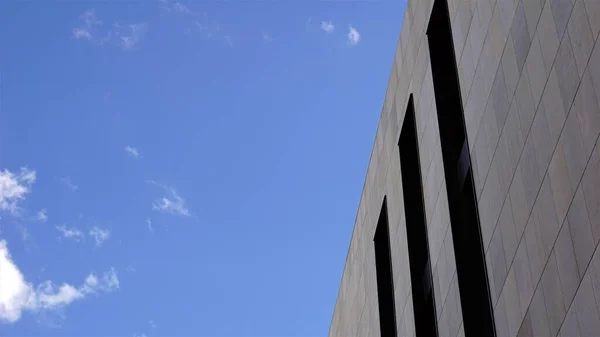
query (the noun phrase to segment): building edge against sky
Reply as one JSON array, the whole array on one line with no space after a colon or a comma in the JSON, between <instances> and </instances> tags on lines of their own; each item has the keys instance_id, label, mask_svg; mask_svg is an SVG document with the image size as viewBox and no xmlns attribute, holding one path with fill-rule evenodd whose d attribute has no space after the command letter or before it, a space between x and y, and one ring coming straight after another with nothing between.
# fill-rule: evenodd
<instances>
[{"instance_id":1,"label":"building edge against sky","mask_svg":"<svg viewBox=\"0 0 600 337\"><path fill-rule=\"evenodd\" d=\"M600 47L596 43L600 30L600 0L408 0L399 40L372 151L329 332L329 336L600 336L600 191L600 149L597 145L600 132Z\"/></svg>"}]
</instances>

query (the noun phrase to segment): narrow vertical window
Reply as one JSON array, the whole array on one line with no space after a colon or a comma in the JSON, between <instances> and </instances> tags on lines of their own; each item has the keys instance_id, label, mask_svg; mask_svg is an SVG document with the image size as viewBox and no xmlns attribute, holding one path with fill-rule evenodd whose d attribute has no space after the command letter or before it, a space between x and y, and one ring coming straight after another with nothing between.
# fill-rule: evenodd
<instances>
[{"instance_id":1,"label":"narrow vertical window","mask_svg":"<svg viewBox=\"0 0 600 337\"><path fill-rule=\"evenodd\" d=\"M451 227L453 237L457 272L465 334L467 337L496 336L483 246L470 157L460 90L447 0L435 0L427 32L430 53L433 82L447 192Z\"/></svg>"},{"instance_id":2,"label":"narrow vertical window","mask_svg":"<svg viewBox=\"0 0 600 337\"><path fill-rule=\"evenodd\" d=\"M396 337L396 326L395 303L391 257L389 231L387 211L387 204L385 196L383 204L375 233L374 239L376 270L377 286L379 313L380 329L381 337Z\"/></svg>"},{"instance_id":3,"label":"narrow vertical window","mask_svg":"<svg viewBox=\"0 0 600 337\"><path fill-rule=\"evenodd\" d=\"M413 98L411 93L400 135L399 146L405 217L411 281L412 289L412 296L416 334L417 337L438 336L432 278L423 195L422 182L414 110Z\"/></svg>"}]
</instances>

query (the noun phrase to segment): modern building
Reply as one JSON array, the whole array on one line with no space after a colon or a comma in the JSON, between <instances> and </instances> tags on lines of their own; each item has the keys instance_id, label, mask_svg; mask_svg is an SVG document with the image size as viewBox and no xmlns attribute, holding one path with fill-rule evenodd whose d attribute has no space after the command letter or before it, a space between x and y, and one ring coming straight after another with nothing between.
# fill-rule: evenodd
<instances>
[{"instance_id":1,"label":"modern building","mask_svg":"<svg viewBox=\"0 0 600 337\"><path fill-rule=\"evenodd\" d=\"M330 329L329 336L467 336L520 336L600 336L600 231L600 45L596 43L600 29L600 0L408 0L400 37L381 114Z\"/></svg>"}]
</instances>

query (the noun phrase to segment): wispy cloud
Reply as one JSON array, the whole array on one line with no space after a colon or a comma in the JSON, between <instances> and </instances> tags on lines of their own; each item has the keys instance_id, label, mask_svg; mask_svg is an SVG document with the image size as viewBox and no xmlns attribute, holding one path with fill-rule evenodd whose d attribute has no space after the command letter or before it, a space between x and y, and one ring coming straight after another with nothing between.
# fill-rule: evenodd
<instances>
[{"instance_id":1,"label":"wispy cloud","mask_svg":"<svg viewBox=\"0 0 600 337\"><path fill-rule=\"evenodd\" d=\"M154 321L153 320L149 320L148 323L149 324L151 328L155 329L156 327L156 325Z\"/></svg>"},{"instance_id":2,"label":"wispy cloud","mask_svg":"<svg viewBox=\"0 0 600 337\"><path fill-rule=\"evenodd\" d=\"M146 33L147 29L147 25L144 23L138 23L136 24L130 24L125 26L126 33L119 34L120 46L125 50L134 50Z\"/></svg>"},{"instance_id":3,"label":"wispy cloud","mask_svg":"<svg viewBox=\"0 0 600 337\"><path fill-rule=\"evenodd\" d=\"M71 180L70 176L68 176L61 178L60 181L61 182L67 186L71 191L76 191L79 187L79 186L74 184Z\"/></svg>"},{"instance_id":4,"label":"wispy cloud","mask_svg":"<svg viewBox=\"0 0 600 337\"><path fill-rule=\"evenodd\" d=\"M146 220L146 222L148 229L152 234L154 231L152 224L152 221L150 217L149 216Z\"/></svg>"},{"instance_id":5,"label":"wispy cloud","mask_svg":"<svg viewBox=\"0 0 600 337\"><path fill-rule=\"evenodd\" d=\"M125 151L132 157L137 159L141 157L141 156L137 148L128 145L125 147Z\"/></svg>"},{"instance_id":6,"label":"wispy cloud","mask_svg":"<svg viewBox=\"0 0 600 337\"><path fill-rule=\"evenodd\" d=\"M217 39L224 42L231 47L233 46L233 40L231 36L222 32L220 23L212 18L205 12L199 12L185 5L178 1L164 0L158 0L158 4L160 9L174 17L176 17L179 23L183 23L186 27L184 31L186 35L200 34L202 36L208 39Z\"/></svg>"},{"instance_id":7,"label":"wispy cloud","mask_svg":"<svg viewBox=\"0 0 600 337\"><path fill-rule=\"evenodd\" d=\"M77 39L85 39L90 40L92 37L91 32L90 34L89 30L82 28L76 28L74 29L73 30L73 36Z\"/></svg>"},{"instance_id":8,"label":"wispy cloud","mask_svg":"<svg viewBox=\"0 0 600 337\"><path fill-rule=\"evenodd\" d=\"M2 287L0 294L0 322L13 323L20 319L24 311L39 313L45 311L63 309L74 301L84 299L87 295L111 292L119 288L119 281L116 271L112 268L100 277L92 273L87 276L82 285L76 287L68 283L56 284L49 280L41 283L36 287L31 283L26 281L22 273L12 259L5 240L0 240L0 283Z\"/></svg>"},{"instance_id":9,"label":"wispy cloud","mask_svg":"<svg viewBox=\"0 0 600 337\"><path fill-rule=\"evenodd\" d=\"M267 33L263 32L262 35L262 37L263 41L268 42L274 41L273 40L273 38Z\"/></svg>"},{"instance_id":10,"label":"wispy cloud","mask_svg":"<svg viewBox=\"0 0 600 337\"><path fill-rule=\"evenodd\" d=\"M46 222L48 218L46 209L41 209L37 214L35 218L35 220L43 222Z\"/></svg>"},{"instance_id":11,"label":"wispy cloud","mask_svg":"<svg viewBox=\"0 0 600 337\"><path fill-rule=\"evenodd\" d=\"M203 13L203 15L199 16L194 22L197 31L203 34L205 37L209 39L219 34L221 30L221 27L219 23L214 21L210 21L206 13ZM227 37L224 38L227 39Z\"/></svg>"},{"instance_id":12,"label":"wispy cloud","mask_svg":"<svg viewBox=\"0 0 600 337\"><path fill-rule=\"evenodd\" d=\"M30 239L30 237L31 237L27 228L23 226L21 226L21 239L24 241L26 241Z\"/></svg>"},{"instance_id":13,"label":"wispy cloud","mask_svg":"<svg viewBox=\"0 0 600 337\"><path fill-rule=\"evenodd\" d=\"M173 5L174 10L179 13L189 15L193 13L184 5L179 2L175 2Z\"/></svg>"},{"instance_id":14,"label":"wispy cloud","mask_svg":"<svg viewBox=\"0 0 600 337\"><path fill-rule=\"evenodd\" d=\"M335 27L331 21L322 21L321 24L321 28L327 33L331 33L334 31Z\"/></svg>"},{"instance_id":15,"label":"wispy cloud","mask_svg":"<svg viewBox=\"0 0 600 337\"><path fill-rule=\"evenodd\" d=\"M96 16L94 10L86 10L80 17L84 22L85 23L85 27L92 27L98 25L102 25L102 21L96 18Z\"/></svg>"},{"instance_id":16,"label":"wispy cloud","mask_svg":"<svg viewBox=\"0 0 600 337\"><path fill-rule=\"evenodd\" d=\"M171 11L171 9L169 5L169 1L167 0L157 0L158 4L159 4L159 8L165 11Z\"/></svg>"},{"instance_id":17,"label":"wispy cloud","mask_svg":"<svg viewBox=\"0 0 600 337\"><path fill-rule=\"evenodd\" d=\"M233 47L233 41L231 37L229 36L225 36L225 38L224 36L225 40L229 47Z\"/></svg>"},{"instance_id":18,"label":"wispy cloud","mask_svg":"<svg viewBox=\"0 0 600 337\"><path fill-rule=\"evenodd\" d=\"M31 192L31 186L36 182L36 171L24 167L18 172L14 173L8 170L0 171L0 211L8 211L14 215L18 215L20 210L19 203L21 201Z\"/></svg>"},{"instance_id":19,"label":"wispy cloud","mask_svg":"<svg viewBox=\"0 0 600 337\"><path fill-rule=\"evenodd\" d=\"M192 15L193 13L188 7L177 1L163 0L158 0L160 10L161 9L167 12L172 12L187 15Z\"/></svg>"},{"instance_id":20,"label":"wispy cloud","mask_svg":"<svg viewBox=\"0 0 600 337\"><path fill-rule=\"evenodd\" d=\"M349 29L349 31L347 35L347 43L350 45L356 45L359 43L360 39L360 35L358 31L353 27L350 24Z\"/></svg>"},{"instance_id":21,"label":"wispy cloud","mask_svg":"<svg viewBox=\"0 0 600 337\"><path fill-rule=\"evenodd\" d=\"M179 195L174 187L168 187L162 184L156 182L152 180L146 182L159 187L166 191L168 195L154 201L152 205L153 209L160 212L173 214L187 217L191 216L191 215L186 205L185 199Z\"/></svg>"},{"instance_id":22,"label":"wispy cloud","mask_svg":"<svg viewBox=\"0 0 600 337\"><path fill-rule=\"evenodd\" d=\"M96 246L101 246L105 241L109 239L111 234L110 230L106 229L102 229L96 226L95 226L89 231L89 235L95 240Z\"/></svg>"},{"instance_id":23,"label":"wispy cloud","mask_svg":"<svg viewBox=\"0 0 600 337\"><path fill-rule=\"evenodd\" d=\"M112 25L103 26L103 22L97 18L95 11L92 8L80 15L79 19L80 25L72 30L73 37L78 40L86 40L97 46L114 45L121 47L124 50L132 50L138 45L144 36L147 30L147 26L145 23L125 24L120 24L116 22Z\"/></svg>"},{"instance_id":24,"label":"wispy cloud","mask_svg":"<svg viewBox=\"0 0 600 337\"><path fill-rule=\"evenodd\" d=\"M78 242L82 240L84 238L85 234L81 231L78 229L74 227L67 227L64 225L58 225L60 226L56 226L56 228L60 233L62 238L70 239Z\"/></svg>"},{"instance_id":25,"label":"wispy cloud","mask_svg":"<svg viewBox=\"0 0 600 337\"><path fill-rule=\"evenodd\" d=\"M95 14L95 10L90 9L81 14L80 17L81 26L73 29L72 33L74 38L79 39L85 39L90 40L93 36L91 32L95 30L95 26L101 26L103 21L98 20Z\"/></svg>"}]
</instances>

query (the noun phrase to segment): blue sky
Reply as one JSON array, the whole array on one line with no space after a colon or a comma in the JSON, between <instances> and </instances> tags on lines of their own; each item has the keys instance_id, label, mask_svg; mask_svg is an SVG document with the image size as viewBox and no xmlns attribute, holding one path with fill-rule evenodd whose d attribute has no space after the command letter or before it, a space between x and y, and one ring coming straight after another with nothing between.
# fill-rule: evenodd
<instances>
[{"instance_id":1,"label":"blue sky","mask_svg":"<svg viewBox=\"0 0 600 337\"><path fill-rule=\"evenodd\" d=\"M404 12L404 1L166 1L1 1L0 7L0 336L326 336L331 318L349 241Z\"/></svg>"}]
</instances>

